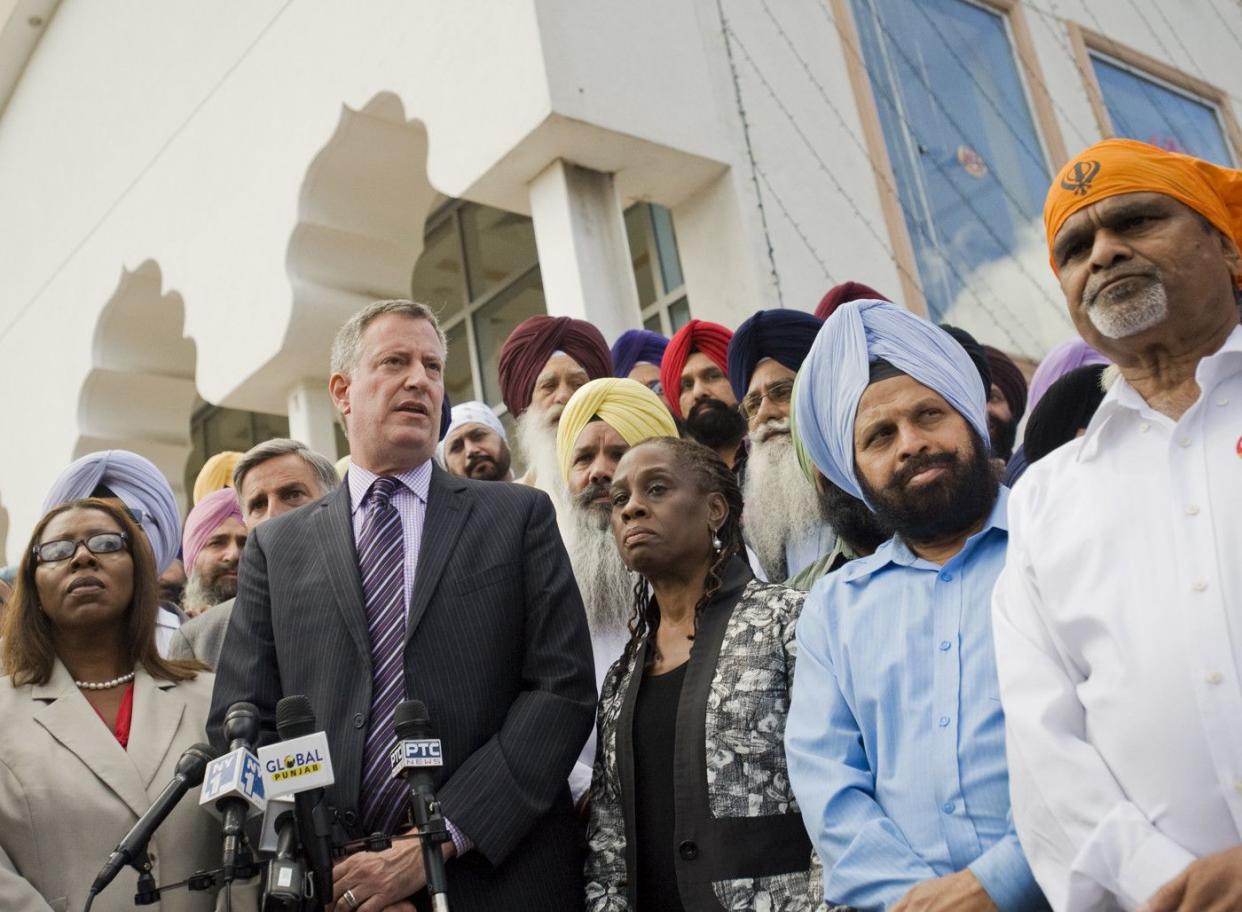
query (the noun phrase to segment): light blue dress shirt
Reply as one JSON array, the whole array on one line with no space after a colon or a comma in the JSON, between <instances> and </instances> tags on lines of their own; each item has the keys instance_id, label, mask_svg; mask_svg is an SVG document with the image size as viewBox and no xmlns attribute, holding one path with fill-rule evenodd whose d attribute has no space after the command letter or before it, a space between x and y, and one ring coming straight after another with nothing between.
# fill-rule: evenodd
<instances>
[{"instance_id":1,"label":"light blue dress shirt","mask_svg":"<svg viewBox=\"0 0 1242 912\"><path fill-rule=\"evenodd\" d=\"M969 868L1001 911L1046 907L1018 841L1010 813L1004 730L991 629L991 593L1007 554L1007 489L1002 487L986 525L943 567L918 557L897 538L815 583L797 626L798 662L786 732L786 748L790 777L810 836L824 862L826 899L861 909L887 909L918 883Z\"/></svg>"}]
</instances>

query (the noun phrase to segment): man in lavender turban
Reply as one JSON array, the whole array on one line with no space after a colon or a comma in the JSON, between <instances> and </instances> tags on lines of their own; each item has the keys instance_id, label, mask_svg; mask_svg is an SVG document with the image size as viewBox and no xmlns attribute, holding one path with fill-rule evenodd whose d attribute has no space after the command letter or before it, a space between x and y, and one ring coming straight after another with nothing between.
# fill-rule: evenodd
<instances>
[{"instance_id":1,"label":"man in lavender turban","mask_svg":"<svg viewBox=\"0 0 1242 912\"><path fill-rule=\"evenodd\" d=\"M989 452L985 388L979 371L962 346L943 330L893 304L870 300L845 303L827 320L801 370L795 404L798 430L814 463L832 483L863 499L896 533L871 555L854 560L814 584L797 626L798 662L785 734L789 779L825 870L825 895L854 908L943 908L966 912L1047 908L1017 836L1010 811L1004 716L997 695L997 670L991 625L990 597L1008 547L1007 491L997 483ZM957 826L972 834L968 845L954 841ZM928 801L928 783L950 783Z\"/></svg>"},{"instance_id":2,"label":"man in lavender turban","mask_svg":"<svg viewBox=\"0 0 1242 912\"><path fill-rule=\"evenodd\" d=\"M204 497L191 511L186 519L182 544L183 562L187 572L187 583L182 604L183 613L192 618L214 606L235 597L237 592L237 571L247 534L238 500L238 492L227 486Z\"/></svg>"},{"instance_id":3,"label":"man in lavender turban","mask_svg":"<svg viewBox=\"0 0 1242 912\"><path fill-rule=\"evenodd\" d=\"M621 334L614 343L611 350L615 377L633 379L651 389L658 395L662 395L662 386L660 382L660 364L669 340L661 334L645 329L631 329Z\"/></svg>"},{"instance_id":4,"label":"man in lavender turban","mask_svg":"<svg viewBox=\"0 0 1242 912\"><path fill-rule=\"evenodd\" d=\"M613 371L611 355L604 337L595 326L584 320L540 315L528 318L513 330L502 347L498 365L499 382L504 402L517 424L518 445L526 461L527 471L517 482L542 489L552 500L560 519L568 507L567 489L559 469L556 445L557 425L565 405L576 390L591 380L611 376Z\"/></svg>"}]
</instances>

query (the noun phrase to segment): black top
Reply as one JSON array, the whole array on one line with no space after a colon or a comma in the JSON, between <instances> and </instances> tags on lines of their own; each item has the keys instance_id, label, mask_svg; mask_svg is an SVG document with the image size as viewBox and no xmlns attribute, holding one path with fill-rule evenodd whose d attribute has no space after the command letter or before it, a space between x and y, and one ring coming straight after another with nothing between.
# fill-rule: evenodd
<instances>
[{"instance_id":1,"label":"black top","mask_svg":"<svg viewBox=\"0 0 1242 912\"><path fill-rule=\"evenodd\" d=\"M635 829L637 856L637 912L685 912L679 893L675 867L674 764L676 719L687 663L661 675L645 675L638 690L633 719L633 756L635 779Z\"/></svg>"}]
</instances>

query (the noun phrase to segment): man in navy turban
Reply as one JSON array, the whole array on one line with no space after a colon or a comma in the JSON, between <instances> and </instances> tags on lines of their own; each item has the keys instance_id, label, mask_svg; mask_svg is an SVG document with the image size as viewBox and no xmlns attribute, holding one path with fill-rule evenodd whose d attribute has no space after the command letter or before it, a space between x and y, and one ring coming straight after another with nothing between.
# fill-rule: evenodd
<instances>
[{"instance_id":1,"label":"man in navy turban","mask_svg":"<svg viewBox=\"0 0 1242 912\"><path fill-rule=\"evenodd\" d=\"M801 470L790 433L791 394L795 375L809 351L823 322L808 312L784 309L759 310L739 326L730 341L728 352L728 377L746 422L750 450L743 482L745 509L743 519L744 533L758 577L776 582L785 581L833 550L836 536L823 515L821 500Z\"/></svg>"},{"instance_id":2,"label":"man in navy turban","mask_svg":"<svg viewBox=\"0 0 1242 912\"><path fill-rule=\"evenodd\" d=\"M615 377L632 379L646 386L658 395L662 395L662 386L660 382L660 365L669 340L661 334L645 329L631 329L621 334L613 344L611 351Z\"/></svg>"}]
</instances>

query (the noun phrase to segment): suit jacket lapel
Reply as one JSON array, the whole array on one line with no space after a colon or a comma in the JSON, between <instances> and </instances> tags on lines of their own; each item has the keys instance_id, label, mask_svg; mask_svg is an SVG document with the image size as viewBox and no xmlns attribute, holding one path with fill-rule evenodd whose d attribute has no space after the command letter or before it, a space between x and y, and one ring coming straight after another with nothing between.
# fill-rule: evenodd
<instances>
[{"instance_id":1,"label":"suit jacket lapel","mask_svg":"<svg viewBox=\"0 0 1242 912\"><path fill-rule=\"evenodd\" d=\"M174 740L186 708L184 699L174 682L154 679L140 667L136 672L134 685L133 718L142 722L131 729L129 756L140 776L144 788L149 788L165 759Z\"/></svg>"},{"instance_id":2,"label":"suit jacket lapel","mask_svg":"<svg viewBox=\"0 0 1242 912\"><path fill-rule=\"evenodd\" d=\"M319 543L333 592L344 621L367 668L370 662L370 647L365 604L353 531L350 494L347 482L343 482L334 494L315 506L315 537Z\"/></svg>"},{"instance_id":3,"label":"suit jacket lapel","mask_svg":"<svg viewBox=\"0 0 1242 912\"><path fill-rule=\"evenodd\" d=\"M426 610L430 599L446 567L472 506L466 484L433 464L426 511L407 625L406 642L408 643Z\"/></svg>"},{"instance_id":4,"label":"suit jacket lapel","mask_svg":"<svg viewBox=\"0 0 1242 912\"><path fill-rule=\"evenodd\" d=\"M76 756L138 816L145 812L150 804L143 779L132 760L75 685L69 672L60 661L56 660L51 678L47 684L33 687L32 698L47 705L34 712L34 720Z\"/></svg>"}]
</instances>

